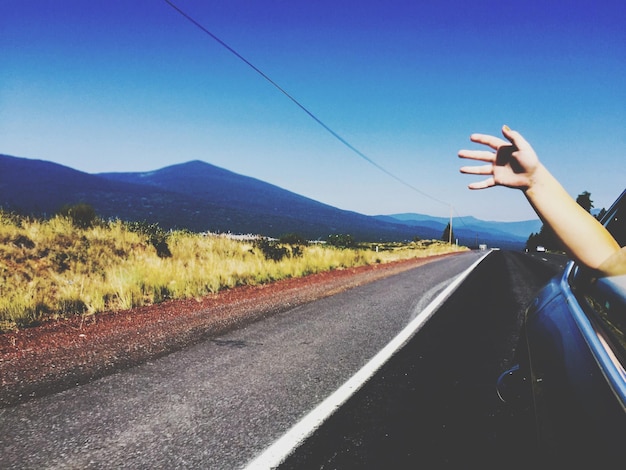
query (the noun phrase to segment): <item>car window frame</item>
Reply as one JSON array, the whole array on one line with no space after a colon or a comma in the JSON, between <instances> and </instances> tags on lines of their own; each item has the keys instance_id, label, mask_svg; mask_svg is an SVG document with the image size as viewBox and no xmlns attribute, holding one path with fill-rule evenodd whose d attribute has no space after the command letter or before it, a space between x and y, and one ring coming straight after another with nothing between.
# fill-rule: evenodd
<instances>
[{"instance_id":1,"label":"car window frame","mask_svg":"<svg viewBox=\"0 0 626 470\"><path fill-rule=\"evenodd\" d=\"M626 275L603 277L571 260L565 271L563 282L573 297L570 302L589 346L592 350L607 380L612 383L615 391L626 410ZM614 236L622 248L626 242L626 189L606 213L601 222Z\"/></svg>"}]
</instances>

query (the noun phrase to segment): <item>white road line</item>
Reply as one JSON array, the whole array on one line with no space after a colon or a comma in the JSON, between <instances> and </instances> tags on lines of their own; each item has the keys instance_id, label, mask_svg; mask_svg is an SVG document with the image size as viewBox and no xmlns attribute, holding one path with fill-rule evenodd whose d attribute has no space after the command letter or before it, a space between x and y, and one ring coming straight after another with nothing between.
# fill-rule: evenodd
<instances>
[{"instance_id":1,"label":"white road line","mask_svg":"<svg viewBox=\"0 0 626 470\"><path fill-rule=\"evenodd\" d=\"M454 278L443 281L434 287L433 287L424 294L418 302L413 310L412 314L409 319L408 323L410 323L421 314L422 311L432 302L435 297L447 287Z\"/></svg>"},{"instance_id":2,"label":"white road line","mask_svg":"<svg viewBox=\"0 0 626 470\"><path fill-rule=\"evenodd\" d=\"M246 465L245 470L266 470L276 468L309 436L373 376L379 368L393 356L423 325L489 253L488 251L478 260L462 273L453 279L451 283L394 338L365 365L341 386L304 417L282 436Z\"/></svg>"}]
</instances>

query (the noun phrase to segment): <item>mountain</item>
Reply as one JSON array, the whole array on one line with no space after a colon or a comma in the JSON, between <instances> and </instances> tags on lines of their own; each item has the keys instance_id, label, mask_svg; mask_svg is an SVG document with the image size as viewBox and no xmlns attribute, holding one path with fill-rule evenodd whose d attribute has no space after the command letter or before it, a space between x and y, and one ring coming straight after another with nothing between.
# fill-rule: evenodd
<instances>
[{"instance_id":1,"label":"mountain","mask_svg":"<svg viewBox=\"0 0 626 470\"><path fill-rule=\"evenodd\" d=\"M530 234L539 232L542 222L538 219L514 222L483 221L470 216L456 217L452 220L453 232L459 243L468 246L476 246L480 244L485 244L489 246L513 249L523 249ZM428 227L433 230L438 230L441 234L449 222L449 218L433 217L427 215L411 213L404 213L382 216L375 216L380 220L395 223L399 222L409 226L420 227Z\"/></svg>"},{"instance_id":2,"label":"mountain","mask_svg":"<svg viewBox=\"0 0 626 470\"><path fill-rule=\"evenodd\" d=\"M296 232L311 239L325 239L330 233L350 233L357 240L383 241L412 239L416 236L430 238L439 235L402 224L381 221L369 216L342 210L318 202L255 179L239 175L203 162L194 161L145 173L121 173L87 174L52 162L0 155L0 206L5 209L28 215L46 216L54 214L65 204L87 203L93 206L100 217L127 220L144 220L150 223L157 223L164 228L184 228L194 231L253 233L276 237L289 232Z\"/></svg>"},{"instance_id":3,"label":"mountain","mask_svg":"<svg viewBox=\"0 0 626 470\"><path fill-rule=\"evenodd\" d=\"M212 215L196 212L206 230L222 232L257 233L276 237L286 233L295 232L313 239L325 239L330 233L349 233L359 240L395 240L410 239L417 236L416 228L393 222L386 222L350 211L341 210L294 193L251 177L243 176L201 161L191 161L186 163L167 167L159 170L139 173L103 173L98 175L110 181L142 186L155 190L178 194L199 203L209 202L220 208L221 213ZM188 220L179 222L178 226L193 227Z\"/></svg>"},{"instance_id":4,"label":"mountain","mask_svg":"<svg viewBox=\"0 0 626 470\"><path fill-rule=\"evenodd\" d=\"M93 206L100 217L108 219L137 220L158 224L164 228L184 228L198 232L204 231L260 234L274 237L293 232L311 239L324 239L331 233L346 233L361 241L397 241L418 238L427 239L439 239L448 220L415 214L398 214L390 216L368 216L335 208L253 178L240 175L201 161L192 161L148 172L87 174L52 162L0 155L0 206L5 209L28 215L47 216L54 214L65 204L87 203ZM493 245L501 240L499 246L521 248L530 233L520 235L527 228L496 222L485 222L469 217L463 219L463 224L453 224L453 231L463 244L475 245L476 241Z\"/></svg>"}]
</instances>

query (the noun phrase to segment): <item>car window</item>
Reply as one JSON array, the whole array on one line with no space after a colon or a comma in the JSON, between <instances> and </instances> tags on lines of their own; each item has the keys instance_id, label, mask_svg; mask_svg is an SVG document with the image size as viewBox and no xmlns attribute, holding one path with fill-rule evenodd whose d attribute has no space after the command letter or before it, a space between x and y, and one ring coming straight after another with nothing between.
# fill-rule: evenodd
<instances>
[{"instance_id":1,"label":"car window","mask_svg":"<svg viewBox=\"0 0 626 470\"><path fill-rule=\"evenodd\" d=\"M626 190L618 200L607 212L603 218L602 222L616 240L621 247L626 246Z\"/></svg>"},{"instance_id":2,"label":"car window","mask_svg":"<svg viewBox=\"0 0 626 470\"><path fill-rule=\"evenodd\" d=\"M609 346L622 365L626 368L626 275L598 278L584 268L575 267L571 272L569 280L572 290L581 306L592 323L603 332ZM626 245L626 190L601 220L622 247Z\"/></svg>"},{"instance_id":3,"label":"car window","mask_svg":"<svg viewBox=\"0 0 626 470\"><path fill-rule=\"evenodd\" d=\"M626 369L626 275L609 277L594 279L584 288L579 290L579 300L593 324L600 326L610 347L622 364Z\"/></svg>"}]
</instances>

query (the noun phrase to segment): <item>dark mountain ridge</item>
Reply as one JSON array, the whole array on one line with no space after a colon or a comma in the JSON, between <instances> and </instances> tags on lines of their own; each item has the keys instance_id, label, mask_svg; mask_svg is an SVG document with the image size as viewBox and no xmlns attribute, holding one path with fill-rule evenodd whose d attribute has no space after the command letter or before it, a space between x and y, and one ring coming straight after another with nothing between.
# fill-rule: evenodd
<instances>
[{"instance_id":1,"label":"dark mountain ridge","mask_svg":"<svg viewBox=\"0 0 626 470\"><path fill-rule=\"evenodd\" d=\"M530 220L510 222L488 221L484 221L471 216L454 217L453 227L461 229L480 231L499 232L520 237L527 239L530 233L536 232L541 228L542 223L538 218ZM411 213L401 213L382 217L389 217L397 221L409 224L417 224L428 223L432 226L444 228L449 222L449 218L439 217L434 217L426 215Z\"/></svg>"},{"instance_id":2,"label":"dark mountain ridge","mask_svg":"<svg viewBox=\"0 0 626 470\"><path fill-rule=\"evenodd\" d=\"M440 238L445 224L440 219L416 214L400 214L393 216L368 216L335 208L253 178L240 175L201 161L192 161L148 172L87 174L52 162L0 155L0 207L26 215L49 216L57 212L65 204L87 203L93 206L100 217L107 219L135 220L158 224L164 228L185 228L196 232L251 233L274 237L289 233L298 233L310 239L325 239L329 234L338 233L350 234L359 241L392 241L409 240L417 237L425 239ZM494 226L472 218L464 218L473 222L465 228L453 228L460 243L473 245L480 238L479 242L521 248L527 237L497 229L490 234Z\"/></svg>"},{"instance_id":3,"label":"dark mountain ridge","mask_svg":"<svg viewBox=\"0 0 626 470\"><path fill-rule=\"evenodd\" d=\"M470 216L454 217L452 223L454 236L459 239L459 243L469 246L476 246L480 243L504 248L517 249L523 248L527 239L531 233L537 233L543 224L539 219L515 222L483 221ZM449 222L450 218L436 217L411 213L376 216L381 220L392 222L401 222L407 225L418 227L426 227L442 233Z\"/></svg>"}]
</instances>

